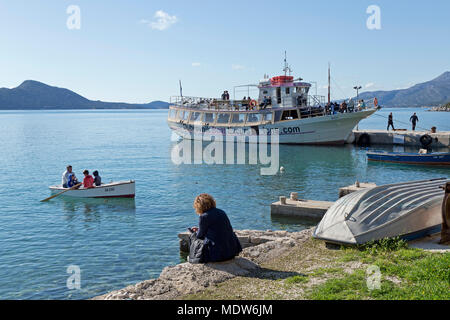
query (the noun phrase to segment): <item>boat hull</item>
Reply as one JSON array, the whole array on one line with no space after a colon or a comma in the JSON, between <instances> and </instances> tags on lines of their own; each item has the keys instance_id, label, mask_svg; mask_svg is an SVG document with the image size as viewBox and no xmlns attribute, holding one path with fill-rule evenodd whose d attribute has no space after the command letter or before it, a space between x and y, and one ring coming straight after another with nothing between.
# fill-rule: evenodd
<instances>
[{"instance_id":1,"label":"boat hull","mask_svg":"<svg viewBox=\"0 0 450 320\"><path fill-rule=\"evenodd\" d=\"M97 187L86 189L83 188L71 190L64 193L60 196L80 198L135 198L135 181L124 181L122 182L118 182L106 184L101 184L103 185ZM60 186L51 186L50 188L52 195L68 189L63 188Z\"/></svg>"},{"instance_id":2,"label":"boat hull","mask_svg":"<svg viewBox=\"0 0 450 320\"><path fill-rule=\"evenodd\" d=\"M314 237L332 243L356 245L378 240L385 238L400 237L409 240L433 233L439 232L442 222L441 208L444 197L444 192L440 187L446 183L447 179L435 179L424 181L416 181L376 187L352 193L340 199L332 205L314 231Z\"/></svg>"},{"instance_id":3,"label":"boat hull","mask_svg":"<svg viewBox=\"0 0 450 320\"><path fill-rule=\"evenodd\" d=\"M251 142L250 137L258 136L263 130L267 130L269 136L272 132L279 131L279 144L298 144L329 145L341 145L346 142L355 126L363 119L373 114L376 110L367 110L353 113L340 113L332 115L292 120L255 126L248 126L244 127L236 126L204 126L200 125L196 126L184 123L173 121L168 121L169 126L173 131L184 139L197 140L202 140L206 138L210 141L210 136L214 136L217 141L224 141L227 136L245 137L245 142ZM267 142L271 142L269 137Z\"/></svg>"},{"instance_id":4,"label":"boat hull","mask_svg":"<svg viewBox=\"0 0 450 320\"><path fill-rule=\"evenodd\" d=\"M369 161L387 162L394 163L404 164L421 165L433 165L450 166L450 153L435 153L425 154L403 153L388 152L378 151L374 151L372 152L367 152L367 156Z\"/></svg>"}]
</instances>

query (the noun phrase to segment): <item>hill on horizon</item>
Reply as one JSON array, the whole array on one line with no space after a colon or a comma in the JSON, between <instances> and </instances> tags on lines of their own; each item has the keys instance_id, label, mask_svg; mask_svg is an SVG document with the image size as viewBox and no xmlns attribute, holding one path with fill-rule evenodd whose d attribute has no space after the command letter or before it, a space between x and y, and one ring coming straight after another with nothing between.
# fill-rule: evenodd
<instances>
[{"instance_id":1,"label":"hill on horizon","mask_svg":"<svg viewBox=\"0 0 450 320\"><path fill-rule=\"evenodd\" d=\"M359 99L368 100L377 97L380 105L384 107L411 107L434 106L438 106L450 102L450 72L444 72L443 74L432 80L422 83L417 84L409 88L389 91L382 91L364 92L359 94Z\"/></svg>"},{"instance_id":2,"label":"hill on horizon","mask_svg":"<svg viewBox=\"0 0 450 320\"><path fill-rule=\"evenodd\" d=\"M0 88L0 110L25 110L48 109L168 109L169 103L162 101L155 101L144 104L135 104L116 102L107 102L90 100L68 89L51 86L41 82L32 80L26 80L19 86L11 89L7 88Z\"/></svg>"}]
</instances>

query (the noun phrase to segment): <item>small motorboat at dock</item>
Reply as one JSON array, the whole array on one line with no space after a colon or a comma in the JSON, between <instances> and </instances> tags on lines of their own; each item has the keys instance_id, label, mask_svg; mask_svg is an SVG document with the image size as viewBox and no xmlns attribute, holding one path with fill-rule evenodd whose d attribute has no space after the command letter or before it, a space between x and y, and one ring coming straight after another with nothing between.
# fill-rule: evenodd
<instances>
[{"instance_id":1,"label":"small motorboat at dock","mask_svg":"<svg viewBox=\"0 0 450 320\"><path fill-rule=\"evenodd\" d=\"M374 161L396 163L402 164L421 165L433 165L450 166L450 153L441 152L421 153L390 152L384 151L374 150L376 151L368 151L367 156L369 161Z\"/></svg>"},{"instance_id":2,"label":"small motorboat at dock","mask_svg":"<svg viewBox=\"0 0 450 320\"><path fill-rule=\"evenodd\" d=\"M412 240L431 234L440 232L443 220L441 210L445 192L442 187L450 180L444 178L430 180L414 181L380 186L355 192L341 198L330 207L314 231L313 237L332 243L352 245L356 245L385 238L400 237L407 240Z\"/></svg>"},{"instance_id":3,"label":"small motorboat at dock","mask_svg":"<svg viewBox=\"0 0 450 320\"><path fill-rule=\"evenodd\" d=\"M135 180L130 180L126 181L113 182L105 184L91 188L82 188L69 190L60 186L50 186L49 188L53 195L61 192L67 190L62 196L70 197L83 198L135 198Z\"/></svg>"}]
</instances>

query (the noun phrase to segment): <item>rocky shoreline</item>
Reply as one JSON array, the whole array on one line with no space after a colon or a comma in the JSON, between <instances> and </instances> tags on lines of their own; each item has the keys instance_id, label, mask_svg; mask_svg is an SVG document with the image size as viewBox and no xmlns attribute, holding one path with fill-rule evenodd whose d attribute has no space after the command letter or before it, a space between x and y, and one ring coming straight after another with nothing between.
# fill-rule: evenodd
<instances>
[{"instance_id":1,"label":"rocky shoreline","mask_svg":"<svg viewBox=\"0 0 450 320\"><path fill-rule=\"evenodd\" d=\"M300 245L310 239L313 228L298 232L246 230L235 231L244 248L239 256L232 260L218 263L196 264L184 263L164 268L159 278L148 280L93 298L95 300L167 300L176 299L185 295L198 293L210 287L236 277L248 276L260 270L260 264L275 259L292 248Z\"/></svg>"}]
</instances>

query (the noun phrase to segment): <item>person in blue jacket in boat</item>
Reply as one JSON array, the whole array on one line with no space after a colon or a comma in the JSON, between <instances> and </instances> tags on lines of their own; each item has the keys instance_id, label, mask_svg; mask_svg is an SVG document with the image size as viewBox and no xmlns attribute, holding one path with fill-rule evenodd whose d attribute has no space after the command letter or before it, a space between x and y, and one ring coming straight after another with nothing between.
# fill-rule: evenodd
<instances>
[{"instance_id":1,"label":"person in blue jacket in boat","mask_svg":"<svg viewBox=\"0 0 450 320\"><path fill-rule=\"evenodd\" d=\"M199 227L190 228L190 231L196 233L196 238L204 240L203 252L201 262L205 263L210 262L216 262L230 260L240 253L242 249L240 242L234 232L230 222L226 214L223 210L216 208L216 203L214 199L211 195L204 193L196 197L193 207L199 216Z\"/></svg>"},{"instance_id":2,"label":"person in blue jacket in boat","mask_svg":"<svg viewBox=\"0 0 450 320\"><path fill-rule=\"evenodd\" d=\"M62 187L64 188L68 188L73 187L76 183L77 185L78 181L75 175L72 170L72 166L70 165L69 164L66 168L66 171L63 173L62 178Z\"/></svg>"}]
</instances>

